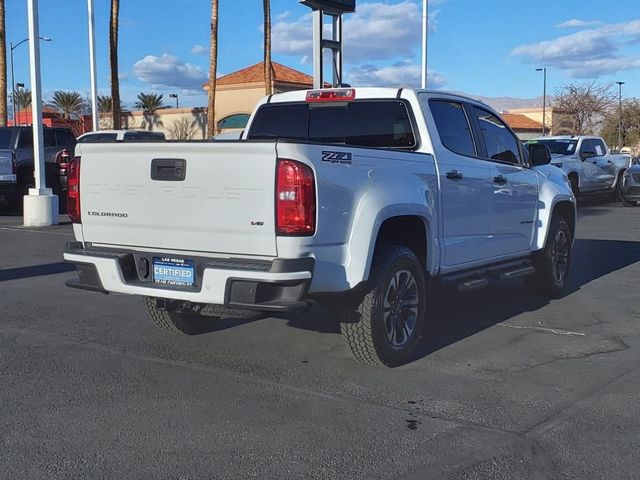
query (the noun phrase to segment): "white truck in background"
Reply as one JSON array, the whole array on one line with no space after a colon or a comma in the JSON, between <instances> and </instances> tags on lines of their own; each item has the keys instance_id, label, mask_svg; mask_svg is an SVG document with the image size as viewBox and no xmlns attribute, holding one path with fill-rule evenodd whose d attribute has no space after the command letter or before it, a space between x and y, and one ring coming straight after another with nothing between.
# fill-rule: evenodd
<instances>
[{"instance_id":1,"label":"white truck in background","mask_svg":"<svg viewBox=\"0 0 640 480\"><path fill-rule=\"evenodd\" d=\"M288 92L264 98L258 105L241 140L192 143L83 145L82 156L70 164L68 208L77 241L68 243L63 257L76 265L79 277L66 282L72 288L143 296L152 319L160 328L186 334L214 317L255 311L276 313L304 308L308 302L339 298L341 327L346 344L359 361L377 365L397 365L409 361L422 333L428 309L428 288L436 279L466 290L484 287L492 279L505 280L524 277L529 287L550 296L560 295L567 281L576 221L575 199L564 171L550 165L549 149L541 144L524 147L495 111L481 103L458 95L407 89L362 88Z\"/></svg>"},{"instance_id":2,"label":"white truck in background","mask_svg":"<svg viewBox=\"0 0 640 480\"><path fill-rule=\"evenodd\" d=\"M542 143L550 148L552 155L552 164L561 168L567 175L571 184L574 195L611 193L616 200L620 200L624 174L632 166L632 155L623 153L619 154L612 154L609 148L601 137L589 136L548 136L531 140L530 143Z\"/></svg>"}]
</instances>

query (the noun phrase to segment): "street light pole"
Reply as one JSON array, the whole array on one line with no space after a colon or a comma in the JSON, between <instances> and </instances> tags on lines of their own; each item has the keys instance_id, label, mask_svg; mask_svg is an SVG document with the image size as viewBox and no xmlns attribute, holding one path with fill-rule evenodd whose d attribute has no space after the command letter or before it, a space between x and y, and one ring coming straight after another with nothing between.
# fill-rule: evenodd
<instances>
[{"instance_id":1,"label":"street light pole","mask_svg":"<svg viewBox=\"0 0 640 480\"><path fill-rule=\"evenodd\" d=\"M427 70L428 66L427 64L428 42L428 0L423 0L422 28L422 81L421 85L422 89L427 89Z\"/></svg>"},{"instance_id":2,"label":"street light pole","mask_svg":"<svg viewBox=\"0 0 640 480\"><path fill-rule=\"evenodd\" d=\"M178 94L169 94L170 99L171 98L175 98L176 100L176 109L180 108L179 107L179 101Z\"/></svg>"},{"instance_id":3,"label":"street light pole","mask_svg":"<svg viewBox=\"0 0 640 480\"><path fill-rule=\"evenodd\" d=\"M25 226L47 226L58 223L58 198L46 185L42 114L42 106L39 41L38 0L27 0L28 9L29 57L31 83L33 148L35 188L30 188L24 197L23 222Z\"/></svg>"},{"instance_id":4,"label":"street light pole","mask_svg":"<svg viewBox=\"0 0 640 480\"><path fill-rule=\"evenodd\" d=\"M10 62L11 66L12 88L12 100L13 118L13 122L14 126L16 122L15 105L15 99L14 101L15 91L14 64L14 55L13 53L16 48L24 43L29 41L29 38L26 38L14 45L11 41L10 44ZM51 41L52 39L48 37L37 37L43 41Z\"/></svg>"},{"instance_id":5,"label":"street light pole","mask_svg":"<svg viewBox=\"0 0 640 480\"><path fill-rule=\"evenodd\" d=\"M621 81L617 81L616 83L618 84L619 88L619 114L618 137L618 151L619 153L622 147L622 86L626 83Z\"/></svg>"},{"instance_id":6,"label":"street light pole","mask_svg":"<svg viewBox=\"0 0 640 480\"><path fill-rule=\"evenodd\" d=\"M542 132L542 136L546 136L546 95L547 71L546 67L542 67L544 68L539 68L535 70L538 71L542 71L543 73L543 107Z\"/></svg>"},{"instance_id":7,"label":"street light pole","mask_svg":"<svg viewBox=\"0 0 640 480\"><path fill-rule=\"evenodd\" d=\"M14 96L17 91L19 91L16 89L24 88L24 84L22 83L17 83L16 88L14 88ZM16 112L16 106L15 102L13 102L14 116L14 127L16 124L15 116ZM18 109L17 112L18 121L21 125L20 118L20 109Z\"/></svg>"},{"instance_id":8,"label":"street light pole","mask_svg":"<svg viewBox=\"0 0 640 480\"><path fill-rule=\"evenodd\" d=\"M91 98L92 116L92 127L93 131L97 131L99 118L98 118L97 95L97 82L96 63L95 32L95 28L93 4L93 0L87 0L88 9L89 33L89 45L90 67Z\"/></svg>"}]
</instances>

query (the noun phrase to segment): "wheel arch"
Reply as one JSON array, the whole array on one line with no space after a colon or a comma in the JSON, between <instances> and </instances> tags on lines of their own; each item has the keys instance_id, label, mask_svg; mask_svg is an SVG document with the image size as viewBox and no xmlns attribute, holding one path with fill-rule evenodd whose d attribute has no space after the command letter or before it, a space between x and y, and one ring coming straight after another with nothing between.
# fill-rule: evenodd
<instances>
[{"instance_id":1,"label":"wheel arch","mask_svg":"<svg viewBox=\"0 0 640 480\"><path fill-rule=\"evenodd\" d=\"M382 244L393 244L407 246L417 255L427 275L433 270L434 260L434 244L430 222L426 216L415 213L382 216L376 223L376 227L372 236L363 278L364 281L369 278L373 257L378 246Z\"/></svg>"}]
</instances>

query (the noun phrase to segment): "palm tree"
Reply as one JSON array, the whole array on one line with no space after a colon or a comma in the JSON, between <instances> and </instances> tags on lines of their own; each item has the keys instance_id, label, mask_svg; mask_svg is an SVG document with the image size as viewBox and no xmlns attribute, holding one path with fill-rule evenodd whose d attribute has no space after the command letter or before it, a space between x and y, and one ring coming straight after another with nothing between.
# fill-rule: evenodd
<instances>
[{"instance_id":1,"label":"palm tree","mask_svg":"<svg viewBox=\"0 0 640 480\"><path fill-rule=\"evenodd\" d=\"M154 125L161 127L163 123L159 120L159 116L155 114L156 110L160 109L164 107L162 94L159 95L154 93L146 94L142 92L138 94L135 104L135 107L143 111L143 115L144 121L141 126L142 128L146 128L150 131L153 130Z\"/></svg>"},{"instance_id":2,"label":"palm tree","mask_svg":"<svg viewBox=\"0 0 640 480\"><path fill-rule=\"evenodd\" d=\"M119 87L118 66L118 41L119 19L119 0L111 0L111 6L109 32L109 46L110 60L111 82L112 113L113 129L121 129L121 108Z\"/></svg>"},{"instance_id":3,"label":"palm tree","mask_svg":"<svg viewBox=\"0 0 640 480\"><path fill-rule=\"evenodd\" d=\"M20 89L15 92L12 96L12 101L16 110L22 110L30 107L32 99L31 94L31 90L27 89Z\"/></svg>"},{"instance_id":4,"label":"palm tree","mask_svg":"<svg viewBox=\"0 0 640 480\"><path fill-rule=\"evenodd\" d=\"M264 22L264 61L265 83L265 94L270 96L273 92L273 77L271 51L271 19L270 0L263 0Z\"/></svg>"},{"instance_id":5,"label":"palm tree","mask_svg":"<svg viewBox=\"0 0 640 480\"><path fill-rule=\"evenodd\" d=\"M210 50L210 60L209 83L208 99L207 122L208 134L210 137L214 136L217 130L215 120L215 105L216 87L217 65L217 52L218 48L217 44L218 30L218 0L211 0L211 17Z\"/></svg>"},{"instance_id":6,"label":"palm tree","mask_svg":"<svg viewBox=\"0 0 640 480\"><path fill-rule=\"evenodd\" d=\"M7 90L6 57L6 41L5 18L5 4L4 0L0 0L0 127L4 127L7 123Z\"/></svg>"},{"instance_id":7,"label":"palm tree","mask_svg":"<svg viewBox=\"0 0 640 480\"><path fill-rule=\"evenodd\" d=\"M102 95L98 95L97 99L98 109L99 114L107 114L112 112L112 99L110 96Z\"/></svg>"},{"instance_id":8,"label":"palm tree","mask_svg":"<svg viewBox=\"0 0 640 480\"><path fill-rule=\"evenodd\" d=\"M137 100L135 103L135 107L141 110L146 113L153 113L164 106L162 93L159 95L154 93L146 94L142 92L137 95Z\"/></svg>"},{"instance_id":9,"label":"palm tree","mask_svg":"<svg viewBox=\"0 0 640 480\"><path fill-rule=\"evenodd\" d=\"M82 96L77 92L72 91L68 92L58 90L60 91L55 91L52 97L51 104L61 111L62 111L64 119L69 120L73 117L76 117L80 115L86 103Z\"/></svg>"}]
</instances>

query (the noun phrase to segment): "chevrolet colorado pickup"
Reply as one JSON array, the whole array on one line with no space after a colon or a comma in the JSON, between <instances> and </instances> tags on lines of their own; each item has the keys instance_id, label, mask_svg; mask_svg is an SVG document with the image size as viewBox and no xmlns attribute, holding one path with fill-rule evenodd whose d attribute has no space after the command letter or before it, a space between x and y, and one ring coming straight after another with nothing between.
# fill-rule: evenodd
<instances>
[{"instance_id":1,"label":"chevrolet colorado pickup","mask_svg":"<svg viewBox=\"0 0 640 480\"><path fill-rule=\"evenodd\" d=\"M68 208L77 241L68 243L63 257L76 265L79 277L66 282L69 287L143 296L151 317L159 327L179 333L195 332L212 317L249 312L281 312L304 308L309 300L338 302L343 338L356 359L370 364L393 366L409 361L422 333L428 309L427 289L436 279L464 290L483 287L492 279L526 278L527 285L550 296L560 295L568 275L576 219L575 200L564 171L549 164L550 152L544 145L523 146L498 114L482 103L456 95L406 89L361 88L289 92L267 97L259 103L241 140L192 143L83 145L82 155L70 164Z\"/></svg>"},{"instance_id":2,"label":"chevrolet colorado pickup","mask_svg":"<svg viewBox=\"0 0 640 480\"><path fill-rule=\"evenodd\" d=\"M550 148L552 155L552 164L563 169L568 176L574 195L585 194L611 193L617 201L621 198L621 191L625 172L631 167L632 157L628 154L612 154L602 138L589 136L556 136L552 137L540 137L529 142L546 144Z\"/></svg>"}]
</instances>

